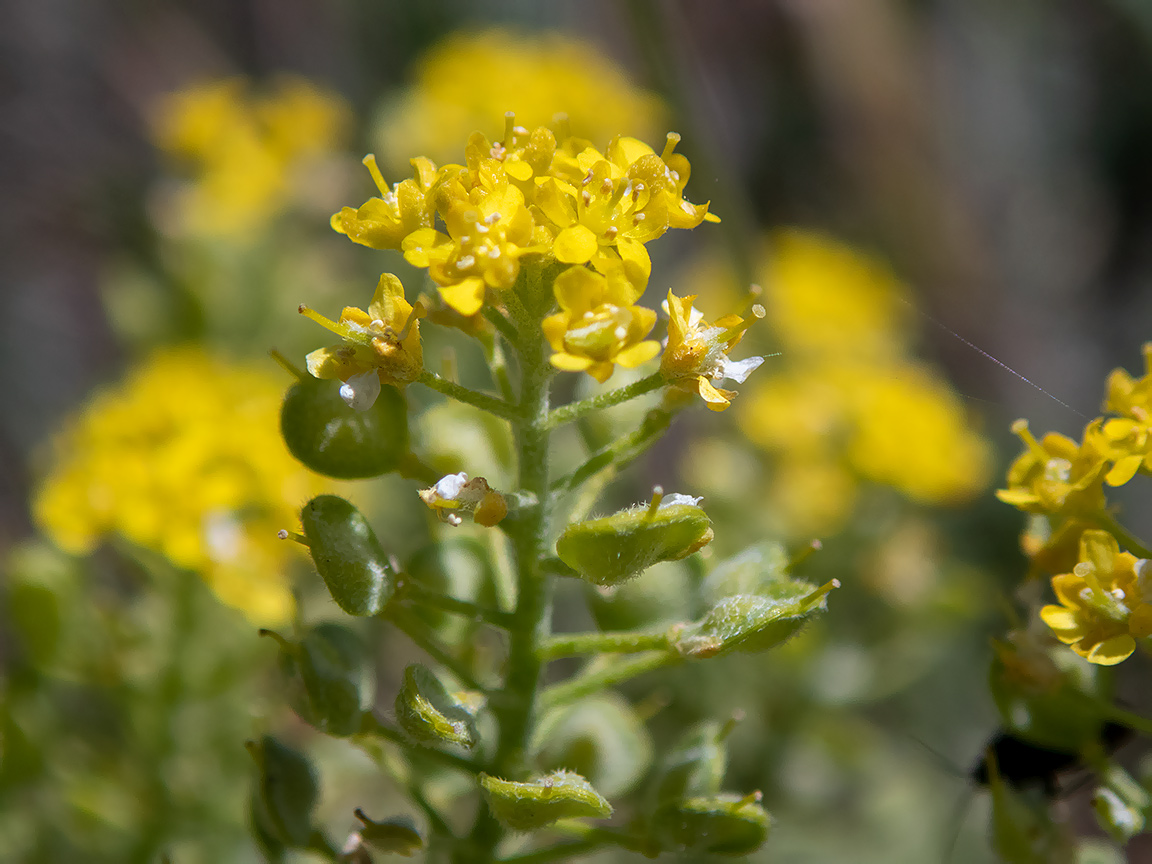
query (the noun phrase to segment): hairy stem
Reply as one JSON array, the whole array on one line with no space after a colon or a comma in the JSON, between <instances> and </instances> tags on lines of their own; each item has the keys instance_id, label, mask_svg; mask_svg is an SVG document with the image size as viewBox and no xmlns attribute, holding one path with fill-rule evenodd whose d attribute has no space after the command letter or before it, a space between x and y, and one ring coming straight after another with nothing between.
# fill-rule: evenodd
<instances>
[{"instance_id":1,"label":"hairy stem","mask_svg":"<svg viewBox=\"0 0 1152 864\"><path fill-rule=\"evenodd\" d=\"M472 390L425 369L416 381L449 397L505 419L516 420L519 414L517 407L499 398L483 392Z\"/></svg>"},{"instance_id":2,"label":"hairy stem","mask_svg":"<svg viewBox=\"0 0 1152 864\"><path fill-rule=\"evenodd\" d=\"M622 403L665 386L667 382L658 370L657 372L623 387L562 406L552 411L547 420L547 428L553 428L576 420L589 413L602 410Z\"/></svg>"}]
</instances>

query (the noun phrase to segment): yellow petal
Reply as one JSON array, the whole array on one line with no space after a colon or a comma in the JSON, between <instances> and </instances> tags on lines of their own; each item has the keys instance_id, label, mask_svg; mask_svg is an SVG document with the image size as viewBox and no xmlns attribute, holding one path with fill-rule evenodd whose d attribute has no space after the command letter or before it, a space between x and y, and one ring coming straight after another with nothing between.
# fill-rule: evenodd
<instances>
[{"instance_id":1,"label":"yellow petal","mask_svg":"<svg viewBox=\"0 0 1152 864\"><path fill-rule=\"evenodd\" d=\"M564 352L557 352L550 357L550 361L553 366L564 371L571 371L576 372L583 371L589 368L593 362L591 358L583 356L572 355Z\"/></svg>"},{"instance_id":2,"label":"yellow petal","mask_svg":"<svg viewBox=\"0 0 1152 864\"><path fill-rule=\"evenodd\" d=\"M376 319L391 325L398 330L404 323L412 308L405 299L403 285L395 274L385 273L380 276L379 282L368 310L369 320Z\"/></svg>"},{"instance_id":3,"label":"yellow petal","mask_svg":"<svg viewBox=\"0 0 1152 864\"><path fill-rule=\"evenodd\" d=\"M1085 635L1085 631L1081 624L1070 610L1060 606L1046 605L1040 610L1040 617L1059 639L1066 644L1070 644L1079 640Z\"/></svg>"},{"instance_id":4,"label":"yellow petal","mask_svg":"<svg viewBox=\"0 0 1152 864\"><path fill-rule=\"evenodd\" d=\"M360 374L372 368L374 356L372 350L366 346L352 345L344 344L317 349L306 356L306 363L309 373L317 378L329 380L346 380L353 375Z\"/></svg>"},{"instance_id":5,"label":"yellow petal","mask_svg":"<svg viewBox=\"0 0 1152 864\"><path fill-rule=\"evenodd\" d=\"M1105 640L1092 647L1086 656L1089 661L1098 665L1111 666L1119 663L1131 656L1135 649L1135 641L1129 634L1123 634Z\"/></svg>"},{"instance_id":6,"label":"yellow petal","mask_svg":"<svg viewBox=\"0 0 1152 864\"><path fill-rule=\"evenodd\" d=\"M482 278L473 277L452 285L440 286L439 290L442 298L447 305L462 315L469 316L477 313L482 306L485 292L485 284Z\"/></svg>"},{"instance_id":7,"label":"yellow petal","mask_svg":"<svg viewBox=\"0 0 1152 864\"><path fill-rule=\"evenodd\" d=\"M606 289L605 277L583 266L574 266L568 268L557 277L554 283L554 293L557 301L563 309L575 316L579 316L600 304L600 300Z\"/></svg>"},{"instance_id":8,"label":"yellow petal","mask_svg":"<svg viewBox=\"0 0 1152 864\"><path fill-rule=\"evenodd\" d=\"M660 352L660 344L655 341L649 340L634 345L619 352L615 358L615 362L625 368L634 368L655 357Z\"/></svg>"},{"instance_id":9,"label":"yellow petal","mask_svg":"<svg viewBox=\"0 0 1152 864\"><path fill-rule=\"evenodd\" d=\"M1143 463L1143 457L1139 455L1131 455L1123 458L1116 462L1112 468L1105 476L1105 482L1109 485L1114 487L1124 485L1133 478Z\"/></svg>"},{"instance_id":10,"label":"yellow petal","mask_svg":"<svg viewBox=\"0 0 1152 864\"><path fill-rule=\"evenodd\" d=\"M599 247L596 236L590 229L583 225L578 224L564 229L556 236L553 248L553 252L557 260L563 263L576 264L588 263Z\"/></svg>"}]
</instances>

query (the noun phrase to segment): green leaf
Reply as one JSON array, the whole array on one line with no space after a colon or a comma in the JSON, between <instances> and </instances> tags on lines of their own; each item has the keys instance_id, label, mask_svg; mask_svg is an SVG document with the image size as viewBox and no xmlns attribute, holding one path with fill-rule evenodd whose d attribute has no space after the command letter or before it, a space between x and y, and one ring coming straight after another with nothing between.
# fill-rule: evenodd
<instances>
[{"instance_id":1,"label":"green leaf","mask_svg":"<svg viewBox=\"0 0 1152 864\"><path fill-rule=\"evenodd\" d=\"M631 578L657 562L681 559L708 544L713 536L710 519L701 508L690 504L670 504L654 508L645 506L622 511L612 515L569 525L557 540L556 548L559 558L588 581L601 586L614 586Z\"/></svg>"},{"instance_id":2,"label":"green leaf","mask_svg":"<svg viewBox=\"0 0 1152 864\"><path fill-rule=\"evenodd\" d=\"M353 616L373 616L382 612L396 591L396 577L384 551L363 515L349 502L336 496L321 495L306 504L301 513L301 521L316 568L324 580L332 597L342 610Z\"/></svg>"},{"instance_id":3,"label":"green leaf","mask_svg":"<svg viewBox=\"0 0 1152 864\"><path fill-rule=\"evenodd\" d=\"M414 663L405 669L403 685L395 700L395 710L398 723L412 739L421 744L445 742L471 748L476 744L477 736L473 714L461 699L449 693L440 680L429 669Z\"/></svg>"},{"instance_id":4,"label":"green leaf","mask_svg":"<svg viewBox=\"0 0 1152 864\"><path fill-rule=\"evenodd\" d=\"M308 377L299 381L288 390L281 409L281 433L291 453L308 468L327 476L343 479L371 478L395 470L409 451L406 401L395 387L383 386L374 404L365 411L355 410L346 404L339 394L341 382Z\"/></svg>"},{"instance_id":5,"label":"green leaf","mask_svg":"<svg viewBox=\"0 0 1152 864\"><path fill-rule=\"evenodd\" d=\"M482 774L479 779L493 813L505 827L518 831L532 831L562 819L587 817L604 819L612 814L612 807L583 776L567 771L557 771L528 782L509 781Z\"/></svg>"},{"instance_id":6,"label":"green leaf","mask_svg":"<svg viewBox=\"0 0 1152 864\"><path fill-rule=\"evenodd\" d=\"M788 576L789 557L783 545L777 542L767 541L752 546L714 567L705 578L701 587L706 602L714 604L726 597L738 594L777 597L791 593L790 586L793 581Z\"/></svg>"}]
</instances>

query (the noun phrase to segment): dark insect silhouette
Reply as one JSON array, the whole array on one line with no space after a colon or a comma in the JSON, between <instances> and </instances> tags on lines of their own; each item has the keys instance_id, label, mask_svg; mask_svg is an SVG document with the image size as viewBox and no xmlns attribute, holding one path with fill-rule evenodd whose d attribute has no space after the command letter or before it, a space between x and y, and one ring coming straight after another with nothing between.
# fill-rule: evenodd
<instances>
[{"instance_id":1,"label":"dark insect silhouette","mask_svg":"<svg viewBox=\"0 0 1152 864\"><path fill-rule=\"evenodd\" d=\"M994 758L997 771L1005 783L1017 788L1039 785L1048 797L1055 798L1067 791L1060 786L1060 776L1071 770L1085 768L1080 752L1049 748L1029 741L1002 729L991 739L979 761L968 775L977 786L988 786L990 781L989 754ZM1106 754L1112 754L1132 737L1134 731L1124 724L1108 721L1101 727L1099 741Z\"/></svg>"}]
</instances>

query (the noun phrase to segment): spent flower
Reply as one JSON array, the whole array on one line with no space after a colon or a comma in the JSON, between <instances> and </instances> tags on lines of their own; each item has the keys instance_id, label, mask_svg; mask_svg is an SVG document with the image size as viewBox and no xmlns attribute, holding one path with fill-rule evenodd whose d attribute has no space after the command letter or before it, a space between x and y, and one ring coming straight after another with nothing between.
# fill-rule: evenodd
<instances>
[{"instance_id":1,"label":"spent flower","mask_svg":"<svg viewBox=\"0 0 1152 864\"><path fill-rule=\"evenodd\" d=\"M741 339L753 320L764 315L762 307L754 306L752 316L747 318L734 314L727 315L710 324L704 323L703 314L692 305L695 295L679 299L670 290L664 306L669 315L668 338L660 368L661 373L674 387L700 396L711 410L719 411L727 408L736 392L715 387L712 382L728 378L742 383L765 359L758 356L734 362L726 355Z\"/></svg>"}]
</instances>

